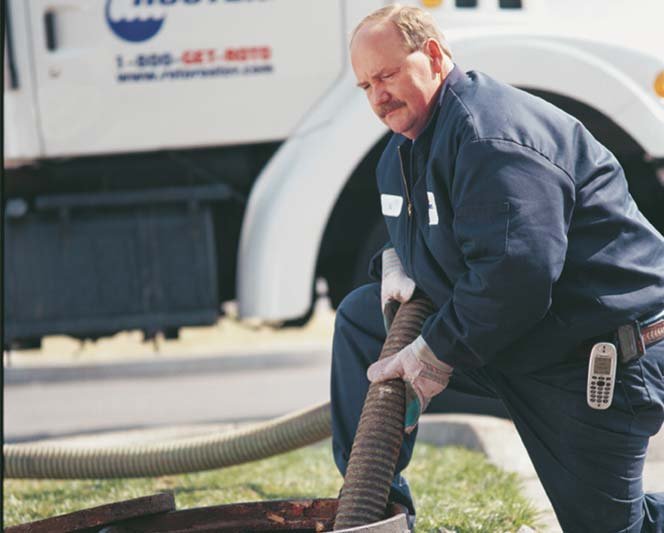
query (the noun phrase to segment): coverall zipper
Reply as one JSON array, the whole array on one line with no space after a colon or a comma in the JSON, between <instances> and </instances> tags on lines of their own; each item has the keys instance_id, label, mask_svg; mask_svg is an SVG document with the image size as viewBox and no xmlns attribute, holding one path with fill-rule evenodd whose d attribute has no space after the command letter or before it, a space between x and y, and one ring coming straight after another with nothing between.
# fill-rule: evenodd
<instances>
[{"instance_id":1,"label":"coverall zipper","mask_svg":"<svg viewBox=\"0 0 664 533\"><path fill-rule=\"evenodd\" d=\"M404 170L403 160L401 150L401 146L397 146L397 149L399 158L401 174L403 184L406 197L407 205L407 212L409 217L413 216L412 215L412 209L413 209L411 200L410 193Z\"/></svg>"},{"instance_id":2,"label":"coverall zipper","mask_svg":"<svg viewBox=\"0 0 664 533\"><path fill-rule=\"evenodd\" d=\"M403 265L407 272L411 272L412 262L412 221L413 205L411 199L408 183L404 168L401 146L398 146L397 149L399 158L402 181L407 203L407 211L408 217L406 220L406 229L407 237L405 245L405 249L404 265Z\"/></svg>"}]
</instances>

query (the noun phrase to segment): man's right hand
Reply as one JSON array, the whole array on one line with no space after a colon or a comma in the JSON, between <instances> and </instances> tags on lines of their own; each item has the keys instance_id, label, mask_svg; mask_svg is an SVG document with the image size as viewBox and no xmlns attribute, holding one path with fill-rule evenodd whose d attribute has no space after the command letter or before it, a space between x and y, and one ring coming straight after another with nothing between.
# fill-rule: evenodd
<instances>
[{"instance_id":1,"label":"man's right hand","mask_svg":"<svg viewBox=\"0 0 664 533\"><path fill-rule=\"evenodd\" d=\"M411 299L416 287L415 282L407 276L396 252L394 248L387 248L382 254L381 306L381 310L386 318L386 330L387 328L387 323L392 321L389 319L390 311L389 307L390 302L396 302L405 303Z\"/></svg>"}]
</instances>

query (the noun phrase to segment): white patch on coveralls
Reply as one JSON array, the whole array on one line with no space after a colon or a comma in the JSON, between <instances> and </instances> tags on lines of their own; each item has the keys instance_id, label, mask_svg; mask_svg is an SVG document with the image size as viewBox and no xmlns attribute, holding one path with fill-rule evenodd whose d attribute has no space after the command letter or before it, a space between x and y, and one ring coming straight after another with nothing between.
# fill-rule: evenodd
<instances>
[{"instance_id":1,"label":"white patch on coveralls","mask_svg":"<svg viewBox=\"0 0 664 533\"><path fill-rule=\"evenodd\" d=\"M429 225L436 225L439 223L439 219L436 206L434 194L431 192L427 192L428 201L428 205Z\"/></svg>"},{"instance_id":2,"label":"white patch on coveralls","mask_svg":"<svg viewBox=\"0 0 664 533\"><path fill-rule=\"evenodd\" d=\"M402 209L403 203L403 197L397 195L385 194L381 194L381 200L382 214L386 216L396 217L400 215Z\"/></svg>"}]
</instances>

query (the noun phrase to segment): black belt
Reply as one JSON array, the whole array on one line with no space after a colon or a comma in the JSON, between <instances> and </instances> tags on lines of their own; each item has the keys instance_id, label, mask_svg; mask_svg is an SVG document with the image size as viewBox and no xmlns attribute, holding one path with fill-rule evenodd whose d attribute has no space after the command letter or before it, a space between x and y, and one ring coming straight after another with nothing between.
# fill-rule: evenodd
<instances>
[{"instance_id":1,"label":"black belt","mask_svg":"<svg viewBox=\"0 0 664 533\"><path fill-rule=\"evenodd\" d=\"M596 342L607 341L615 344L621 362L626 363L645 354L646 348L659 342L664 339L664 310L656 314L642 320L638 320L621 326L614 332L591 339L581 344L579 351L579 355L587 359L593 346Z\"/></svg>"}]
</instances>

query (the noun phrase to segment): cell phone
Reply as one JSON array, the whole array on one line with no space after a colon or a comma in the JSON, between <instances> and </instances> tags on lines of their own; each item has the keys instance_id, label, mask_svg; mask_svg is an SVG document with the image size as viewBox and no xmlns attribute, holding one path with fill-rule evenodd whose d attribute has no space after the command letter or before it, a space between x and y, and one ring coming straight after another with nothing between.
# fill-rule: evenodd
<instances>
[{"instance_id":1,"label":"cell phone","mask_svg":"<svg viewBox=\"0 0 664 533\"><path fill-rule=\"evenodd\" d=\"M601 342L594 345L590 353L587 387L587 402L589 406L594 409L601 410L607 409L612 403L613 396L616 377L617 363L617 351L614 344L607 342Z\"/></svg>"}]
</instances>

